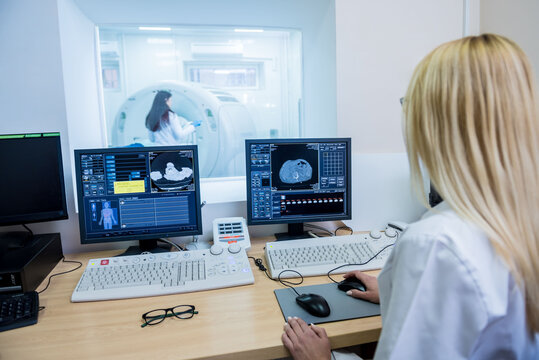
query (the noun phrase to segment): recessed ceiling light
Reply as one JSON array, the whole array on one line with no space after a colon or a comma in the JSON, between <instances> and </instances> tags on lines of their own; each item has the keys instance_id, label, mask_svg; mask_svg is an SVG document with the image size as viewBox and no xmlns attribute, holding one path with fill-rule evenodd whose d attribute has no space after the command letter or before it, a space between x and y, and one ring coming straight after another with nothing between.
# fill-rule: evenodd
<instances>
[{"instance_id":1,"label":"recessed ceiling light","mask_svg":"<svg viewBox=\"0 0 539 360\"><path fill-rule=\"evenodd\" d=\"M171 31L171 28L169 27L151 27L141 26L137 29L144 31Z\"/></svg>"}]
</instances>

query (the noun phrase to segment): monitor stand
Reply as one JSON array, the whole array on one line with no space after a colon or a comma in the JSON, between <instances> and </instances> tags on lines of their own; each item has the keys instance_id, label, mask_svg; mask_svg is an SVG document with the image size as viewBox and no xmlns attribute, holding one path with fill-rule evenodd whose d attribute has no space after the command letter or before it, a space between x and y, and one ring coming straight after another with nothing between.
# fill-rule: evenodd
<instances>
[{"instance_id":1,"label":"monitor stand","mask_svg":"<svg viewBox=\"0 0 539 360\"><path fill-rule=\"evenodd\" d=\"M276 238L277 241L289 240L293 240L309 238L311 237L308 233L304 231L304 224L302 223L292 223L288 224L288 232L274 234Z\"/></svg>"},{"instance_id":2,"label":"monitor stand","mask_svg":"<svg viewBox=\"0 0 539 360\"><path fill-rule=\"evenodd\" d=\"M0 244L7 250L23 248L27 246L28 244L32 242L34 237L32 233L28 231L13 231L9 232L0 232Z\"/></svg>"},{"instance_id":3,"label":"monitor stand","mask_svg":"<svg viewBox=\"0 0 539 360\"><path fill-rule=\"evenodd\" d=\"M158 239L148 239L146 240L139 240L139 246L131 246L123 253L116 256L120 256L139 255L144 252L155 253L170 252L172 246L168 244L158 244Z\"/></svg>"}]
</instances>

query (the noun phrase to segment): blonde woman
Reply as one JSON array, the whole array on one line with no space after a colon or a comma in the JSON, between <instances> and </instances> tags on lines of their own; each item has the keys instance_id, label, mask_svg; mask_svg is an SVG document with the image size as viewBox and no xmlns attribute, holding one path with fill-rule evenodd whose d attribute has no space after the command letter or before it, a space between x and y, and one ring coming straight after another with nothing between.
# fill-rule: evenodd
<instances>
[{"instance_id":1,"label":"blonde woman","mask_svg":"<svg viewBox=\"0 0 539 360\"><path fill-rule=\"evenodd\" d=\"M359 272L348 273L345 277L356 276L366 284L367 292L353 291L348 295L381 303L383 327L374 359L539 359L539 123L536 88L532 71L526 56L516 44L501 36L486 34L475 37L468 37L444 44L433 51L417 66L404 99L405 135L413 182L424 199L420 161L427 170L432 182L445 201L432 210L429 216L409 226L399 241L378 279ZM330 359L328 336L321 327L306 325L301 319L289 319L282 341L296 359Z\"/></svg>"}]
</instances>

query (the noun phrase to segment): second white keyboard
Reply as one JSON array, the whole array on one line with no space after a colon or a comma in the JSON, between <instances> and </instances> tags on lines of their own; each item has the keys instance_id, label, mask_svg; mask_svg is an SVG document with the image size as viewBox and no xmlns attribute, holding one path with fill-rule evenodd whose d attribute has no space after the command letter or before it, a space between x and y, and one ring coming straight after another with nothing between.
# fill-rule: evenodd
<instances>
[{"instance_id":1,"label":"second white keyboard","mask_svg":"<svg viewBox=\"0 0 539 360\"><path fill-rule=\"evenodd\" d=\"M198 250L179 252L173 252L94 259L90 260L72 295L71 301L76 302L106 300L163 295L223 288L249 284L254 284L254 279L245 250L238 247L233 254L226 248L219 254L213 254L208 250Z\"/></svg>"},{"instance_id":2,"label":"second white keyboard","mask_svg":"<svg viewBox=\"0 0 539 360\"><path fill-rule=\"evenodd\" d=\"M385 247L395 243L398 233L388 230L388 235L384 232L373 232L369 234L356 234L344 236L313 238L266 243L265 254L272 279L277 279L281 273L281 278L299 277L292 271L297 271L303 276L312 276L325 275L331 270L345 264L365 264L363 265L345 266L331 273L343 273L354 270L368 270L381 269L384 265L392 250L393 246L389 246L373 259L368 261Z\"/></svg>"}]
</instances>

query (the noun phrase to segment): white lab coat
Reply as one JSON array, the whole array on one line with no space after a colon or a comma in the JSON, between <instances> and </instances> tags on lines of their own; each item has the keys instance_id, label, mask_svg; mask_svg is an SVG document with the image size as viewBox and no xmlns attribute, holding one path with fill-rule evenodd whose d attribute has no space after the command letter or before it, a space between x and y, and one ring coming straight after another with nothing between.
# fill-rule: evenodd
<instances>
[{"instance_id":1,"label":"white lab coat","mask_svg":"<svg viewBox=\"0 0 539 360\"><path fill-rule=\"evenodd\" d=\"M378 279L379 285L383 328L374 359L539 359L539 337L537 333L532 339L527 334L525 322L525 305L522 294L505 265L497 255L483 232L475 226L460 218L443 202L435 208L439 211L409 226L397 243Z\"/></svg>"},{"instance_id":2,"label":"white lab coat","mask_svg":"<svg viewBox=\"0 0 539 360\"><path fill-rule=\"evenodd\" d=\"M179 116L173 112L169 111L169 120L168 124L162 122L160 129L154 132L152 131L148 131L148 136L151 142L158 145L193 144L192 134L196 131L194 126L184 118Z\"/></svg>"}]
</instances>

